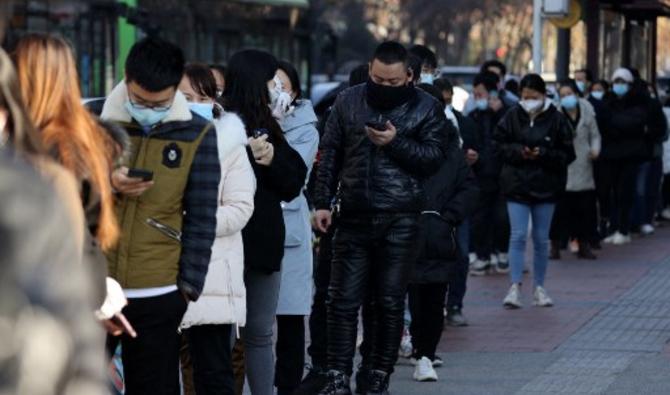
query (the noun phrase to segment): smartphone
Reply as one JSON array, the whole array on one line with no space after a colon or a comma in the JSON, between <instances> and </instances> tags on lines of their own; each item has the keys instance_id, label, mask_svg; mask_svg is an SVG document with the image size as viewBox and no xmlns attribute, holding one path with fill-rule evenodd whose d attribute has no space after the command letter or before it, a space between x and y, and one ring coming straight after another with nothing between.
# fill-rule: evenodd
<instances>
[{"instance_id":1,"label":"smartphone","mask_svg":"<svg viewBox=\"0 0 670 395\"><path fill-rule=\"evenodd\" d=\"M366 126L379 131L383 131L387 130L387 120L382 117L380 117L380 118L372 120L367 121L365 124Z\"/></svg>"},{"instance_id":2,"label":"smartphone","mask_svg":"<svg viewBox=\"0 0 670 395\"><path fill-rule=\"evenodd\" d=\"M141 179L146 182L148 181L152 181L153 179L154 174L152 171L148 170L141 169L135 168L131 168L128 172L128 177L131 178L137 178Z\"/></svg>"},{"instance_id":3,"label":"smartphone","mask_svg":"<svg viewBox=\"0 0 670 395\"><path fill-rule=\"evenodd\" d=\"M263 128L258 128L260 129L255 129L252 134L253 138L257 139L263 136L264 135L269 135L269 131L267 129Z\"/></svg>"}]
</instances>

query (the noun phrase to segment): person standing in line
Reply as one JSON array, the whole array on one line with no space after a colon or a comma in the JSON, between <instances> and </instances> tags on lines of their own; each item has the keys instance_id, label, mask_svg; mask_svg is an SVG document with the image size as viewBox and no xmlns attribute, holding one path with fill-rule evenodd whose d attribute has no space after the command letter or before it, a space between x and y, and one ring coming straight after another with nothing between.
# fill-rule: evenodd
<instances>
[{"instance_id":1,"label":"person standing in line","mask_svg":"<svg viewBox=\"0 0 670 395\"><path fill-rule=\"evenodd\" d=\"M493 136L497 153L502 162L501 187L507 202L511 226L510 247L510 271L511 286L503 303L506 308L513 309L522 308L521 289L529 221L532 217L532 230L534 253L534 306L549 307L554 304L544 287L549 251L549 230L557 197L565 188L568 166L575 158L573 143L573 133L567 121L547 97L546 84L538 74L528 74L520 82L522 97L518 105L509 110L500 122Z\"/></svg>"},{"instance_id":2,"label":"person standing in line","mask_svg":"<svg viewBox=\"0 0 670 395\"><path fill-rule=\"evenodd\" d=\"M316 223L320 231L327 232L332 220L331 205L340 183L341 213L334 238L333 257L328 306L328 357L329 381L319 395L351 395L349 379L353 369L357 315L371 280L373 285L370 293L374 296L377 321L373 338L371 368L368 379L368 394L388 394L389 379L396 361L402 333L404 303L410 271L414 261L418 214L423 208L424 191L421 180L437 171L442 163L447 132L452 126L448 124L441 105L426 93L415 88L412 83L413 75L408 63L409 53L400 43L386 42L379 45L371 61L368 83L350 88L339 95L328 121L322 145L315 197Z\"/></svg>"},{"instance_id":3,"label":"person standing in line","mask_svg":"<svg viewBox=\"0 0 670 395\"><path fill-rule=\"evenodd\" d=\"M219 64L211 64L209 67L215 79L216 83L216 91L217 99L221 97L225 89L225 82L226 66Z\"/></svg>"},{"instance_id":4,"label":"person standing in line","mask_svg":"<svg viewBox=\"0 0 670 395\"><path fill-rule=\"evenodd\" d=\"M473 215L473 227L472 231L473 245L476 256L470 267L470 273L474 276L486 275L490 269L494 269L497 273L505 274L509 272L509 263L507 253L509 242L509 224L503 196L500 191L500 163L494 152L493 134L498 123L509 109L499 97L498 92L498 76L490 71L486 71L475 76L473 92L476 108L467 116L476 124L477 133L482 141L478 159L473 168L480 187L479 201Z\"/></svg>"},{"instance_id":5,"label":"person standing in line","mask_svg":"<svg viewBox=\"0 0 670 395\"><path fill-rule=\"evenodd\" d=\"M575 71L574 76L574 80L578 89L577 94L581 97L585 97L589 95L591 91L594 80L592 71L586 68Z\"/></svg>"},{"instance_id":6,"label":"person standing in line","mask_svg":"<svg viewBox=\"0 0 670 395\"><path fill-rule=\"evenodd\" d=\"M568 173L566 191L557 206L552 225L551 234L551 259L560 259L560 241L575 238L578 242L579 247L577 255L580 259L593 260L597 258L591 248L594 242L593 238L597 231L597 210L593 163L598 158L601 148L601 139L594 109L588 101L580 97L578 87L573 80L566 80L559 83L560 110L566 117L574 132L574 147L577 159L568 166Z\"/></svg>"},{"instance_id":7,"label":"person standing in line","mask_svg":"<svg viewBox=\"0 0 670 395\"><path fill-rule=\"evenodd\" d=\"M192 372L185 369L182 356L182 374L184 384L192 378L194 393L200 395L215 394L234 395L234 379L231 356L233 334L246 324L246 296L243 277L244 265L242 230L253 213L254 207L255 177L246 153L247 138L244 125L236 114L222 111L216 102L216 83L210 70L206 65L192 64L186 66L184 75L179 85L179 90L186 98L193 113L213 123L216 128L218 149L222 176L219 188L216 235L212 250L212 256L202 294L198 301L189 304L180 326L186 336L187 350L192 362Z\"/></svg>"},{"instance_id":8,"label":"person standing in line","mask_svg":"<svg viewBox=\"0 0 670 395\"><path fill-rule=\"evenodd\" d=\"M193 114L184 96L177 88L183 76L184 60L182 51L175 45L154 37L149 37L139 41L132 47L125 64L125 80L115 87L105 101L101 118L121 124L131 137L133 150L122 167L115 170L112 176L112 184L117 192L117 211L122 236L117 247L107 252L110 275L119 281L130 301L124 312L137 330L138 338L121 337L126 389L129 395L150 393L179 394L179 351L180 337L177 332L189 301L196 301L202 292L211 256L211 249L216 233L216 216L221 169L218 154L216 131L210 122ZM108 338L108 349L114 350L119 340Z\"/></svg>"},{"instance_id":9,"label":"person standing in line","mask_svg":"<svg viewBox=\"0 0 670 395\"><path fill-rule=\"evenodd\" d=\"M517 104L520 98L513 93L505 89L505 81L507 70L505 64L495 59L484 61L480 68L480 73L491 72L497 75L498 79L496 91L499 99L502 100L505 107L510 108ZM468 99L463 110L464 115L468 115L477 108L474 96L472 94Z\"/></svg>"},{"instance_id":10,"label":"person standing in line","mask_svg":"<svg viewBox=\"0 0 670 395\"><path fill-rule=\"evenodd\" d=\"M281 263L284 256L285 228L281 202L289 202L298 197L303 189L307 175L307 167L298 152L291 148L273 114L286 111L291 102L277 88L276 75L280 63L268 52L256 50L243 50L233 55L229 61L226 76L226 87L222 100L224 110L238 114L244 123L249 141L248 153L257 181L257 188L254 200L254 213L242 232L244 245L246 299L247 311L246 325L242 333L246 375L252 395L270 395L274 394L275 362L273 351L273 330L277 309L281 276Z\"/></svg>"},{"instance_id":11,"label":"person standing in line","mask_svg":"<svg viewBox=\"0 0 670 395\"><path fill-rule=\"evenodd\" d=\"M313 291L312 279L313 269L312 233L310 219L311 213L305 193L301 193L297 198L289 202L283 202L282 207L286 232L284 255L282 262L281 281L277 311L277 330L275 382L279 395L291 395L300 385L304 371L305 359L305 316L309 315ZM319 145L319 134L316 127L318 121L310 101L302 98L300 81L297 70L289 62L279 62L279 68L276 75L276 82L282 83L275 88L290 96L291 102L286 111L280 112L279 124L289 145L300 154L308 170L306 182L309 178Z\"/></svg>"}]
</instances>

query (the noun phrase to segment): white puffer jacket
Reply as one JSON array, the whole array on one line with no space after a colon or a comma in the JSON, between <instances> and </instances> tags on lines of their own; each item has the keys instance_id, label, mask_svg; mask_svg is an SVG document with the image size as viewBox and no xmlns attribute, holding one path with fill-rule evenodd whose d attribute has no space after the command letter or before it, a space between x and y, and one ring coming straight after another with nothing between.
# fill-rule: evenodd
<instances>
[{"instance_id":1,"label":"white puffer jacket","mask_svg":"<svg viewBox=\"0 0 670 395\"><path fill-rule=\"evenodd\" d=\"M241 231L246 225L254 210L254 196L256 188L256 180L246 152L247 135L243 124L238 116L232 113L225 113L214 122L217 131L219 155L222 169L217 216L216 238L213 245L211 259L202 294L197 302L190 302L181 324L181 328L186 329L192 326L211 324L235 324L239 327L244 326L246 321L246 294L243 277L244 267L244 257Z\"/></svg>"}]
</instances>

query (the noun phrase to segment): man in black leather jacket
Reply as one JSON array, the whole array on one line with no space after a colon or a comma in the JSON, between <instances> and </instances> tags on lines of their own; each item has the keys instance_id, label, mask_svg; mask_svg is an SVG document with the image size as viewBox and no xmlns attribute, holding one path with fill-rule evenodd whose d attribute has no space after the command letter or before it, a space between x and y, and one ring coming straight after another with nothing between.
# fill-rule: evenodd
<instances>
[{"instance_id":1,"label":"man in black leather jacket","mask_svg":"<svg viewBox=\"0 0 670 395\"><path fill-rule=\"evenodd\" d=\"M316 220L319 230L326 232L331 222L330 205L340 182L340 215L334 239L331 277L328 306L328 355L329 383L319 394L328 395L348 395L356 337L358 311L368 287L374 297L378 319L372 353L367 394L387 394L389 378L397 358L403 323L404 302L410 270L415 261L417 218L425 204L423 180L438 170L444 159L444 148L449 125L439 102L411 85L412 73L408 68L408 55L405 48L394 42L386 42L377 48L370 67L370 78L366 84L353 87L341 93L337 99L327 123L321 149L321 158L315 192Z\"/></svg>"}]
</instances>

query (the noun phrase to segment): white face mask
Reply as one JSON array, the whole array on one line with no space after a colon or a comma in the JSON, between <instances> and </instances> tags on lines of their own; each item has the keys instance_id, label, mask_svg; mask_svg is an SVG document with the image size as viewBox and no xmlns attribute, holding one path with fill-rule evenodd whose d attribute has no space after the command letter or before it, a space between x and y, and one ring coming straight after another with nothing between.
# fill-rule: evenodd
<instances>
[{"instance_id":1,"label":"white face mask","mask_svg":"<svg viewBox=\"0 0 670 395\"><path fill-rule=\"evenodd\" d=\"M519 103L522 108L529 114L533 114L539 111L542 107L545 101L532 99L533 100L521 100Z\"/></svg>"},{"instance_id":2,"label":"white face mask","mask_svg":"<svg viewBox=\"0 0 670 395\"><path fill-rule=\"evenodd\" d=\"M293 100L290 94L284 91L282 83L278 76L274 76L275 88L269 88L270 100L271 100L270 105L273 115L276 119L280 120L293 112L294 108L291 104Z\"/></svg>"}]
</instances>

